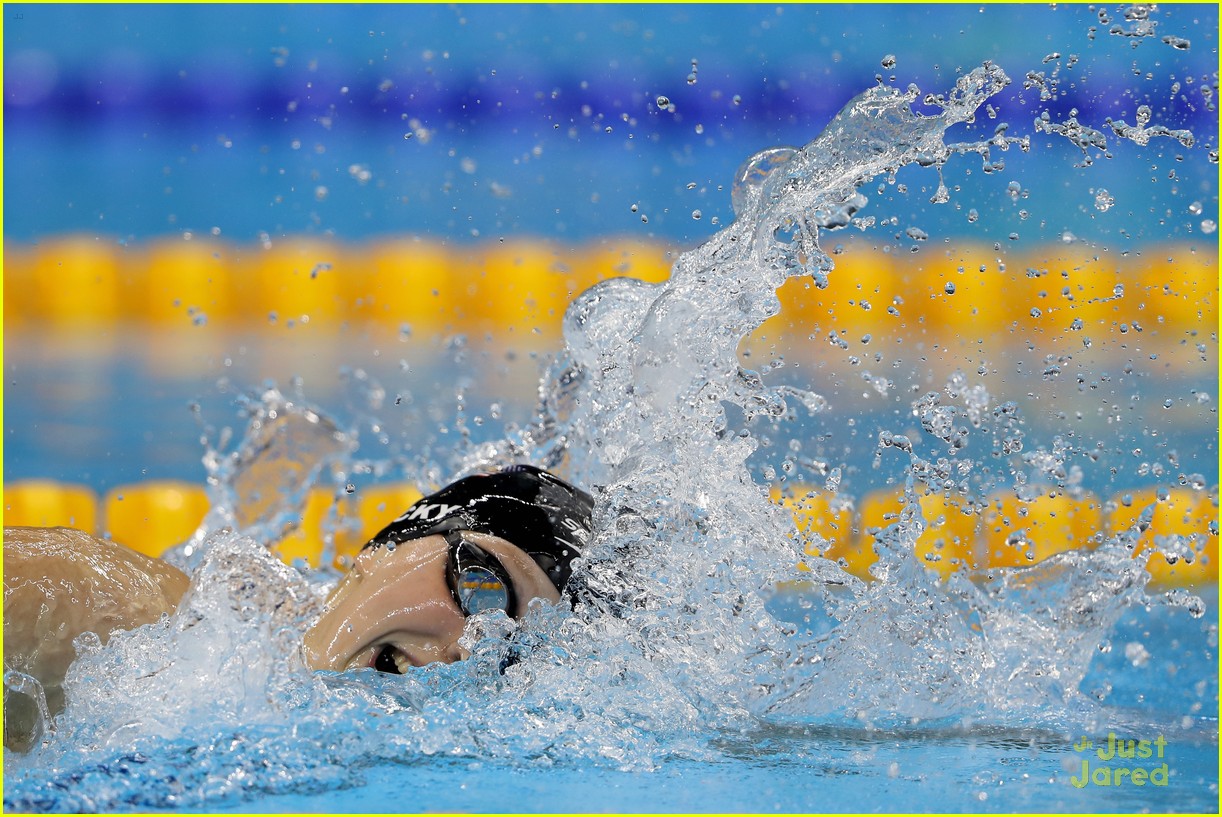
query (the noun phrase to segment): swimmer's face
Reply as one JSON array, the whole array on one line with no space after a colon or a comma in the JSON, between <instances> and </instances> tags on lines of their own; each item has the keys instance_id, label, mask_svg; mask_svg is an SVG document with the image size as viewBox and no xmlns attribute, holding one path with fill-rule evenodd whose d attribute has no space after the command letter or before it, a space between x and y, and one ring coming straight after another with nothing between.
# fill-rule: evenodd
<instances>
[{"instance_id":1,"label":"swimmer's face","mask_svg":"<svg viewBox=\"0 0 1222 817\"><path fill-rule=\"evenodd\" d=\"M359 553L349 574L339 582L319 620L305 634L302 653L311 669L344 670L371 667L387 672L404 673L411 667L439 661L449 663L467 658L467 652L457 645L466 621L446 579L450 547L441 535L434 535L388 547L369 548ZM559 593L540 567L527 554L504 539L488 535L467 533L466 538L500 563L513 586L518 609L508 611L515 616L523 615L530 600L539 598L553 603L559 601Z\"/></svg>"}]
</instances>

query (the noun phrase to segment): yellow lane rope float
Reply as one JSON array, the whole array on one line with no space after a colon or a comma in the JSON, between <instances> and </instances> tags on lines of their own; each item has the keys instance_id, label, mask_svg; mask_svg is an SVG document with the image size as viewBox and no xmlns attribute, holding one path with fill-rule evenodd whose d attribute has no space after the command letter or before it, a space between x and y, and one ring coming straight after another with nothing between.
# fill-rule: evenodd
<instances>
[{"instance_id":1,"label":"yellow lane rope float","mask_svg":"<svg viewBox=\"0 0 1222 817\"><path fill-rule=\"evenodd\" d=\"M916 556L943 578L958 569L974 571L995 567L1018 567L1034 564L1062 551L1098 547L1101 537L1131 527L1146 508L1152 508L1151 522L1138 541L1134 556L1145 560L1156 587L1205 586L1218 582L1218 489L1158 488L1119 493L1103 501L1086 491L1073 496L1053 490L1033 497L997 492L973 509L959 498L930 493L916 496L926 527L915 543ZM109 537L153 557L191 536L209 509L204 487L179 481L149 481L114 488L101 498L85 486L42 480L8 483L4 488L4 521L6 525L70 526ZM771 498L793 514L798 531L810 554L838 561L848 572L867 580L878 557L873 546L877 533L898 520L905 501L901 491L885 489L868 493L856 503L816 488L790 486L784 491L774 487ZM351 494L316 488L309 493L300 524L272 548L285 561L319 565L323 552L333 552L335 563L342 568L366 540L422 495L414 486L393 483L371 486ZM1172 562L1161 551L1171 551Z\"/></svg>"},{"instance_id":2,"label":"yellow lane rope float","mask_svg":"<svg viewBox=\"0 0 1222 817\"><path fill-rule=\"evenodd\" d=\"M405 237L350 244L304 236L244 246L207 238L163 239L126 247L95 237L65 235L31 244L5 240L5 321L10 329L83 330L116 323L165 327L201 325L272 331L298 330L327 331L353 323L413 326L417 331L492 333L505 340L555 343L565 307L574 296L600 279L625 275L655 282L667 278L672 249L659 242L613 239L563 245L538 239L510 239L465 245ZM1195 338L1207 340L1218 324L1217 248L1213 245L1157 245L1132 254L1059 245L1006 254L986 245L958 244L906 257L851 240L834 258L837 266L823 290L807 279L791 279L779 291L783 311L760 329L765 337L802 339L832 331L876 338L874 348L891 339L910 338L972 345L991 340L1080 347L1083 337L1103 348L1139 337L1147 344L1180 345Z\"/></svg>"}]
</instances>

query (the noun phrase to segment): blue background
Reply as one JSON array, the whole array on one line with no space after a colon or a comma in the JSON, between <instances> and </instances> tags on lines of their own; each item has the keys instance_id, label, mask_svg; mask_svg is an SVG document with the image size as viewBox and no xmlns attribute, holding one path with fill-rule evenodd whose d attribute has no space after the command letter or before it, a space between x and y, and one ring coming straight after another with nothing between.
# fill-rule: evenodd
<instances>
[{"instance_id":1,"label":"blue background","mask_svg":"<svg viewBox=\"0 0 1222 817\"><path fill-rule=\"evenodd\" d=\"M731 217L728 184L738 164L759 148L808 142L849 98L878 81L940 93L985 59L1000 63L1015 82L994 104L1014 133L1030 134L1037 107L1103 129L1108 116L1133 122L1137 104L1151 104L1157 124L1195 130L1199 149L1184 151L1168 138L1150 146L1184 177L1217 171L1204 157L1216 146L1217 114L1204 105L1199 86L1216 82L1217 9L1211 5L1160 5L1154 37L1132 38L1108 33L1114 25L1130 28L1113 7L1017 5L457 5L13 5L5 6L5 236L24 239L66 231L96 232L123 241L188 230L216 232L240 242L278 234L321 233L352 240L392 233L425 233L462 240L523 233L575 240L614 232L695 244ZM1109 168L1069 169L1081 154L1064 139L1036 135L1031 156L1008 155L1005 176L1034 191L1058 175L1083 186L1083 195L1056 195L1029 202L1047 224L1038 238L1126 227L1149 208L1181 214L1199 193L1146 176L1149 160L1115 139ZM902 208L924 207L922 230L980 235L1019 227L1008 199L971 225L953 208L928 208L923 197ZM1050 72L1073 55L1078 64L1063 69L1058 98L1044 102L1023 83L1028 71ZM1121 206L1105 216L1089 206L1089 189L1104 173ZM1166 34L1190 39L1186 52L1161 41ZM672 100L674 111L658 109L658 96Z\"/></svg>"}]
</instances>

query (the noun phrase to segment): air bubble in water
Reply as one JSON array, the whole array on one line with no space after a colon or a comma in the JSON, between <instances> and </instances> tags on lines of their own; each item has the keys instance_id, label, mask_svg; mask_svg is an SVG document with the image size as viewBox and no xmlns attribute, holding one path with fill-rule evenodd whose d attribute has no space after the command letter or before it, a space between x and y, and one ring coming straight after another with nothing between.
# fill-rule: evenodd
<instances>
[{"instance_id":1,"label":"air bubble in water","mask_svg":"<svg viewBox=\"0 0 1222 817\"><path fill-rule=\"evenodd\" d=\"M656 99L656 106L662 110L668 110L671 104L671 100L665 95L659 95Z\"/></svg>"}]
</instances>

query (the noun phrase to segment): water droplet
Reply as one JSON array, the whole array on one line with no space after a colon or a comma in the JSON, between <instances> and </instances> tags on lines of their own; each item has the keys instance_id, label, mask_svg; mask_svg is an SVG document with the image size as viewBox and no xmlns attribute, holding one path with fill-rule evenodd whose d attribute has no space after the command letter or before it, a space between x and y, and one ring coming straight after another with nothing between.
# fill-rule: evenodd
<instances>
[{"instance_id":1,"label":"water droplet","mask_svg":"<svg viewBox=\"0 0 1222 817\"><path fill-rule=\"evenodd\" d=\"M659 95L656 99L656 104L658 108L664 110L668 109L671 103L670 99L664 95Z\"/></svg>"},{"instance_id":2,"label":"water droplet","mask_svg":"<svg viewBox=\"0 0 1222 817\"><path fill-rule=\"evenodd\" d=\"M945 293L949 295L953 295L956 290L956 285L952 282L946 282L944 289Z\"/></svg>"},{"instance_id":3,"label":"water droplet","mask_svg":"<svg viewBox=\"0 0 1222 817\"><path fill-rule=\"evenodd\" d=\"M732 204L735 213L740 216L746 215L752 202L758 197L759 192L768 176L777 168L789 161L797 152L796 148L782 146L767 149L756 154L741 166L736 174L731 193Z\"/></svg>"},{"instance_id":4,"label":"water droplet","mask_svg":"<svg viewBox=\"0 0 1222 817\"><path fill-rule=\"evenodd\" d=\"M1188 212L1193 215L1200 215L1203 210L1203 204L1199 201L1195 201L1190 204L1188 208Z\"/></svg>"},{"instance_id":5,"label":"water droplet","mask_svg":"<svg viewBox=\"0 0 1222 817\"><path fill-rule=\"evenodd\" d=\"M702 218L702 214L701 210L697 209L692 211L692 218L695 220L699 220Z\"/></svg>"},{"instance_id":6,"label":"water droplet","mask_svg":"<svg viewBox=\"0 0 1222 817\"><path fill-rule=\"evenodd\" d=\"M1214 233L1217 228L1216 222L1210 218L1202 221L1200 226L1203 233L1208 235Z\"/></svg>"},{"instance_id":7,"label":"water droplet","mask_svg":"<svg viewBox=\"0 0 1222 817\"><path fill-rule=\"evenodd\" d=\"M842 473L840 467L835 467L831 469L825 482L825 487L827 491L834 493L838 491L842 477Z\"/></svg>"},{"instance_id":8,"label":"water droplet","mask_svg":"<svg viewBox=\"0 0 1222 817\"><path fill-rule=\"evenodd\" d=\"M895 68L897 64L897 58L892 54L886 54L881 61L881 66L886 69L890 70Z\"/></svg>"},{"instance_id":9,"label":"water droplet","mask_svg":"<svg viewBox=\"0 0 1222 817\"><path fill-rule=\"evenodd\" d=\"M1095 199L1095 208L1102 212L1106 211L1112 207L1115 202L1114 198L1105 188L1101 188L1096 192Z\"/></svg>"}]
</instances>

